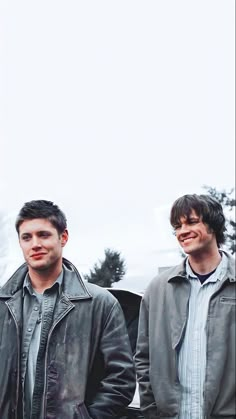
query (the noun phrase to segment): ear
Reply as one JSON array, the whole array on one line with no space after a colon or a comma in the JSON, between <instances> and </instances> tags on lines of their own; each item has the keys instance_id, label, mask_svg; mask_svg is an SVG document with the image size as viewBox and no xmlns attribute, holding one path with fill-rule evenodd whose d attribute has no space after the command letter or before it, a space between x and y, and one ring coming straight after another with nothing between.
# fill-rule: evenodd
<instances>
[{"instance_id":1,"label":"ear","mask_svg":"<svg viewBox=\"0 0 236 419\"><path fill-rule=\"evenodd\" d=\"M66 228L61 235L61 246L63 247L65 246L67 242L69 237L68 231Z\"/></svg>"}]
</instances>

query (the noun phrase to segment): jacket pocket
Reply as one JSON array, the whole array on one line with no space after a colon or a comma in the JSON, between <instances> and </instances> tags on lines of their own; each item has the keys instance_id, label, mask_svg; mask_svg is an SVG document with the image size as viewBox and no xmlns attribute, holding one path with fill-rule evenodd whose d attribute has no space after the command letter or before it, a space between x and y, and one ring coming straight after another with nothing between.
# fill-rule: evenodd
<instances>
[{"instance_id":1,"label":"jacket pocket","mask_svg":"<svg viewBox=\"0 0 236 419\"><path fill-rule=\"evenodd\" d=\"M76 405L76 407L75 414L73 419L92 419L89 415L88 411L84 403L83 403Z\"/></svg>"},{"instance_id":2,"label":"jacket pocket","mask_svg":"<svg viewBox=\"0 0 236 419\"><path fill-rule=\"evenodd\" d=\"M221 296L220 298L220 302L224 304L229 304L236 305L236 298L232 297Z\"/></svg>"}]
</instances>

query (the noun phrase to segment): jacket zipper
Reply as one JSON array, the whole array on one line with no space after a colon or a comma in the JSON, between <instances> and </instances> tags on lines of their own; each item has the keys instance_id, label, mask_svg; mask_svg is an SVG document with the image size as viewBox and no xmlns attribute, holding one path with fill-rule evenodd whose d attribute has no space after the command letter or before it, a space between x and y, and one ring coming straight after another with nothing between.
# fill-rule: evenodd
<instances>
[{"instance_id":1,"label":"jacket zipper","mask_svg":"<svg viewBox=\"0 0 236 419\"><path fill-rule=\"evenodd\" d=\"M8 303L7 301L6 304L11 314L16 326L17 334L17 374L16 393L16 405L14 415L15 419L17 419L17 411L19 399L19 389L20 371L20 355L19 357L20 351L20 346L19 342L20 342L19 334L19 330L15 315L14 314L11 308Z\"/></svg>"},{"instance_id":2,"label":"jacket zipper","mask_svg":"<svg viewBox=\"0 0 236 419\"><path fill-rule=\"evenodd\" d=\"M187 322L188 320L189 302L190 296L190 292L189 293L187 304L186 310L187 310L185 321L181 330L180 336L178 341L177 342L175 346L175 353L176 371L176 378L178 382L179 383L180 383L178 375L178 358L177 354L176 349L178 346L183 336L183 334L186 329ZM181 399L179 399L178 408L179 408L178 410L180 411L180 407ZM189 290L190 290L190 286L189 285Z\"/></svg>"},{"instance_id":3,"label":"jacket zipper","mask_svg":"<svg viewBox=\"0 0 236 419\"><path fill-rule=\"evenodd\" d=\"M44 385L43 400L42 407L43 417L46 417L46 405L45 401L46 397L46 390L47 376L46 365L47 367L48 351L49 343L52 333L56 326L66 315L69 312L73 309L73 307L69 307L63 314L54 324L50 331L49 331L46 348L45 351L44 371Z\"/></svg>"},{"instance_id":4,"label":"jacket zipper","mask_svg":"<svg viewBox=\"0 0 236 419\"><path fill-rule=\"evenodd\" d=\"M207 317L209 317L209 313L210 305L212 300L221 290L224 284L226 283L227 279L226 277L226 279L222 281L219 287L211 296L209 300L208 309L208 313ZM204 385L203 392L203 409L204 419L207 419L206 408L206 403L205 390L205 386L207 379L207 369L206 367L206 372ZM208 332L209 328L208 327L208 320L206 323L206 353L207 355L208 343L209 339ZM206 364L207 366L207 361Z\"/></svg>"}]
</instances>

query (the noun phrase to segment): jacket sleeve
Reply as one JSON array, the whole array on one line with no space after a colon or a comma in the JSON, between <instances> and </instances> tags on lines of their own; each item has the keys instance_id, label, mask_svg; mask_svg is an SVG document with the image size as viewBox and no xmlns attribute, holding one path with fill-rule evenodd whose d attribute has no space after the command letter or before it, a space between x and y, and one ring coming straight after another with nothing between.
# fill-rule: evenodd
<instances>
[{"instance_id":1,"label":"jacket sleeve","mask_svg":"<svg viewBox=\"0 0 236 419\"><path fill-rule=\"evenodd\" d=\"M137 348L135 357L136 367L137 376L139 384L140 404L143 415L144 415L145 419L157 419L157 409L151 385L150 380L150 376L149 371L150 371L149 348L149 314L148 309L143 298L142 300L140 310L139 324L137 344Z\"/></svg>"},{"instance_id":2,"label":"jacket sleeve","mask_svg":"<svg viewBox=\"0 0 236 419\"><path fill-rule=\"evenodd\" d=\"M123 312L119 303L116 301L113 303L102 332L100 343L100 353L102 354L105 372L99 386L99 388L90 404L88 406L88 411L92 419L109 419L115 416L125 407L129 405L133 398L136 385L134 362L129 339L124 317Z\"/></svg>"}]
</instances>

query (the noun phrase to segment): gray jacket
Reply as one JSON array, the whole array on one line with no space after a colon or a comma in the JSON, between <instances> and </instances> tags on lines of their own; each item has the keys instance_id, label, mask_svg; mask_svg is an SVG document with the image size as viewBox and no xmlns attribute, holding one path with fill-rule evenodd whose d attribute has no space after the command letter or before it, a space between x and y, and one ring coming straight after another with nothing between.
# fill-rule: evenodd
<instances>
[{"instance_id":1,"label":"gray jacket","mask_svg":"<svg viewBox=\"0 0 236 419\"><path fill-rule=\"evenodd\" d=\"M75 267L65 259L62 261L66 266L62 288L62 294L55 307L53 322L48 335L45 356L44 371L41 378L44 382L43 409L45 418L50 419L109 419L118 414L121 408L128 405L132 400L135 388L135 377L132 354L122 311L118 302L109 292L95 285L84 283ZM22 326L22 286L27 270L27 264L23 264L0 290L0 419L21 419L21 412L20 353Z\"/></svg>"},{"instance_id":2,"label":"gray jacket","mask_svg":"<svg viewBox=\"0 0 236 419\"><path fill-rule=\"evenodd\" d=\"M169 418L178 418L181 392L177 368L177 355L178 347L184 335L188 312L188 304L190 293L190 284L186 279L185 262L178 266L165 271L151 282L144 295L141 306L136 359L136 366L140 390L141 408L146 419ZM236 357L235 348L236 344L235 327L236 316L235 259L227 254L228 260L228 271L218 291L211 297L208 310L207 332L207 360L204 393L204 419L214 418L231 419L236 418L235 395L235 365Z\"/></svg>"}]
</instances>

